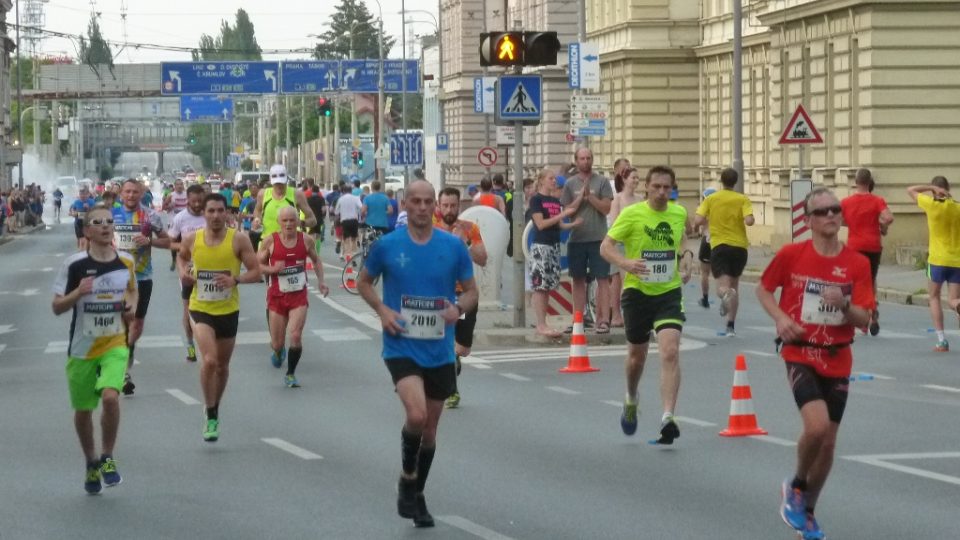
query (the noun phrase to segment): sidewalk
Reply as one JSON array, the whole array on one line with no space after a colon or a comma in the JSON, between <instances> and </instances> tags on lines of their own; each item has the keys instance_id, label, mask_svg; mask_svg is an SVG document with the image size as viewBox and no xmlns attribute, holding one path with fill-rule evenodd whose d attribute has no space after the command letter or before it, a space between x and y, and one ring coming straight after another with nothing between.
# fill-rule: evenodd
<instances>
[{"instance_id":1,"label":"sidewalk","mask_svg":"<svg viewBox=\"0 0 960 540\"><path fill-rule=\"evenodd\" d=\"M508 305L506 310L480 310L474 337L475 344L497 346L522 346L545 345L560 346L569 344L569 334L557 339L549 339L537 335L531 325L534 319L533 308L526 308L527 323L525 328L513 328L513 307ZM928 302L926 270L894 264L880 264L877 280L877 301L882 302L926 306ZM741 280L750 283L758 282L763 270L773 258L775 251L769 247L755 246L749 249L748 263ZM610 334L598 335L589 330L586 334L589 345L622 345L627 342L622 328L611 328ZM570 324L568 316L548 317L549 322L556 328L564 328ZM512 290L504 286L502 297L510 295ZM506 259L505 265L512 265L512 259ZM696 270L691 282L698 280ZM711 291L715 285L711 282Z\"/></svg>"},{"instance_id":2,"label":"sidewalk","mask_svg":"<svg viewBox=\"0 0 960 540\"><path fill-rule=\"evenodd\" d=\"M4 231L0 239L0 246L13 241L17 238L39 231L45 230L48 224L44 223L33 227L24 227L16 233L11 233Z\"/></svg>"}]
</instances>

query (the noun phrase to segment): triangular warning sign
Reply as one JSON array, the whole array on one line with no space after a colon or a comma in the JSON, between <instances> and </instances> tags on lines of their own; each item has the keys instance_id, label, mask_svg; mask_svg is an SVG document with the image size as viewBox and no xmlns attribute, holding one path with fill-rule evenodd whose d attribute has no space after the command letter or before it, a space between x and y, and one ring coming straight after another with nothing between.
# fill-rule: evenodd
<instances>
[{"instance_id":1,"label":"triangular warning sign","mask_svg":"<svg viewBox=\"0 0 960 540\"><path fill-rule=\"evenodd\" d=\"M823 138L816 128L801 103L797 108L787 125L780 138L779 144L800 144L823 143Z\"/></svg>"},{"instance_id":2,"label":"triangular warning sign","mask_svg":"<svg viewBox=\"0 0 960 540\"><path fill-rule=\"evenodd\" d=\"M506 106L502 113L527 113L534 114L538 113L537 107L524 87L523 83L519 81L513 93L508 100Z\"/></svg>"}]
</instances>

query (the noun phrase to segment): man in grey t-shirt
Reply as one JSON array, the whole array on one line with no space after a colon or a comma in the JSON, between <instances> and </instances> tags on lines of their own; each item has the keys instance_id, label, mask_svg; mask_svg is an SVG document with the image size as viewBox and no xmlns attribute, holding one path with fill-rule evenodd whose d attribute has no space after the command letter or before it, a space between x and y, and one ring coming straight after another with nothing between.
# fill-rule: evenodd
<instances>
[{"instance_id":1,"label":"man in grey t-shirt","mask_svg":"<svg viewBox=\"0 0 960 540\"><path fill-rule=\"evenodd\" d=\"M576 175L567 178L561 197L561 204L568 205L582 193L583 201L573 219L583 218L582 224L572 229L568 245L569 273L573 281L573 292L574 310L583 312L586 301L586 284L588 275L597 280L597 312L595 329L597 333L608 333L610 322L609 304L610 268L609 263L600 256L600 245L607 232L606 216L610 210L613 197L613 190L608 180L602 176L593 172L593 154L589 148L578 148L575 154L575 160L578 171Z\"/></svg>"}]
</instances>

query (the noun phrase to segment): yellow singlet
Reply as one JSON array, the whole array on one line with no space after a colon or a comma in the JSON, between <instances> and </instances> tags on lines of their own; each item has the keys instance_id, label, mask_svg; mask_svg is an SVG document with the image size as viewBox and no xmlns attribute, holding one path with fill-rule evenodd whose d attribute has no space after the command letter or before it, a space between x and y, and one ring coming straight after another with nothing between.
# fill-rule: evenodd
<instances>
[{"instance_id":1,"label":"yellow singlet","mask_svg":"<svg viewBox=\"0 0 960 540\"><path fill-rule=\"evenodd\" d=\"M236 230L227 228L224 240L219 245L211 246L206 243L204 237L205 229L198 229L196 233L193 255L195 284L189 302L189 310L198 311L212 315L225 315L239 311L239 295L236 285L228 290L218 286L214 281L216 274L226 273L235 277L239 275L241 262L233 252L233 241Z\"/></svg>"}]
</instances>

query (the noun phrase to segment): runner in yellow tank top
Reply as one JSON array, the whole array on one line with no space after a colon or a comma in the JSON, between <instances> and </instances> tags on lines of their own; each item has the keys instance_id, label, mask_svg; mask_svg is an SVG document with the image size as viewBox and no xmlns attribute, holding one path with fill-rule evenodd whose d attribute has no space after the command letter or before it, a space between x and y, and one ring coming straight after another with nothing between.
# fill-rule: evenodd
<instances>
[{"instance_id":1,"label":"runner in yellow tank top","mask_svg":"<svg viewBox=\"0 0 960 540\"><path fill-rule=\"evenodd\" d=\"M209 193L204 200L204 215L206 227L186 235L181 242L177 268L185 285L194 285L188 309L194 326L194 334L202 359L200 376L207 414L203 438L210 443L219 439L219 405L225 389L239 321L239 305L238 284L259 282L260 276L259 265L249 237L227 227L227 200L220 193ZM241 273L240 268L241 261L247 270Z\"/></svg>"},{"instance_id":2,"label":"runner in yellow tank top","mask_svg":"<svg viewBox=\"0 0 960 540\"><path fill-rule=\"evenodd\" d=\"M316 218L309 206L303 191L292 187L288 187L286 170L283 165L277 164L271 167L270 178L272 189L268 190L262 190L258 195L254 212L253 229L263 228L262 237L266 238L274 232L279 232L279 227L277 219L277 213L281 207L293 206L305 215L304 224L308 227L314 227L316 223Z\"/></svg>"}]
</instances>

